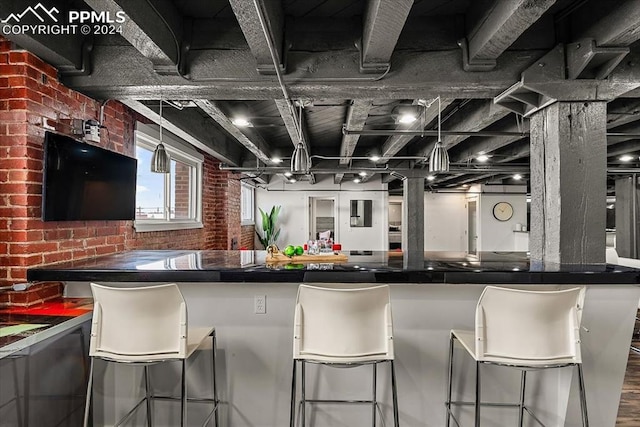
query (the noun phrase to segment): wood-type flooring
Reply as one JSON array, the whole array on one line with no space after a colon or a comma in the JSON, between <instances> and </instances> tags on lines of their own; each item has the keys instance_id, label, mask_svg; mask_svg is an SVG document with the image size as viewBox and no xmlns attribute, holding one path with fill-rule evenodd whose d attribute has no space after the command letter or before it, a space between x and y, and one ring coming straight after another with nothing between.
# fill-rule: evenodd
<instances>
[{"instance_id":1,"label":"wood-type flooring","mask_svg":"<svg viewBox=\"0 0 640 427\"><path fill-rule=\"evenodd\" d=\"M640 354L630 350L630 353L618 413L616 427L640 427ZM632 345L640 350L640 320L637 320ZM640 310L637 317L640 318Z\"/></svg>"}]
</instances>

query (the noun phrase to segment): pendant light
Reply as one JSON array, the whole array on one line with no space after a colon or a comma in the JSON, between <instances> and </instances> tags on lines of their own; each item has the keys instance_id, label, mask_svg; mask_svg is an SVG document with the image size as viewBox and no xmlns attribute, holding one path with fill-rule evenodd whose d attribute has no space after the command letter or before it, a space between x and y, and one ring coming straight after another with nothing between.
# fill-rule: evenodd
<instances>
[{"instance_id":1,"label":"pendant light","mask_svg":"<svg viewBox=\"0 0 640 427\"><path fill-rule=\"evenodd\" d=\"M169 155L166 151L164 145L162 144L163 120L163 102L161 98L159 112L160 116L159 131L159 143L156 147L152 156L151 161L151 172L158 173L165 173L165 174L170 172L170 159Z\"/></svg>"},{"instance_id":2,"label":"pendant light","mask_svg":"<svg viewBox=\"0 0 640 427\"><path fill-rule=\"evenodd\" d=\"M292 156L291 165L291 172L299 174L308 174L310 167L310 160L307 152L302 142L299 142L294 149ZM302 141L303 139L302 124L302 106L300 106L298 112L298 124L299 140Z\"/></svg>"},{"instance_id":3,"label":"pendant light","mask_svg":"<svg viewBox=\"0 0 640 427\"><path fill-rule=\"evenodd\" d=\"M300 174L301 173L307 174L309 171L309 164L307 154L303 144L298 142L293 152L291 163L291 172Z\"/></svg>"},{"instance_id":4,"label":"pendant light","mask_svg":"<svg viewBox=\"0 0 640 427\"><path fill-rule=\"evenodd\" d=\"M430 155L429 160L429 170L434 173L441 172L449 172L449 157L446 149L443 145L441 141L441 105L440 98L438 95L438 139Z\"/></svg>"}]
</instances>

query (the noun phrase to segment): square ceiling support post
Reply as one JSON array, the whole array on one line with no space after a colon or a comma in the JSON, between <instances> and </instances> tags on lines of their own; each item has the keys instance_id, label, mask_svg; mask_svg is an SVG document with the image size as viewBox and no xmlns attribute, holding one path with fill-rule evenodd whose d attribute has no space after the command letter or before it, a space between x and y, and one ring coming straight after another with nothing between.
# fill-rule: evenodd
<instances>
[{"instance_id":1,"label":"square ceiling support post","mask_svg":"<svg viewBox=\"0 0 640 427\"><path fill-rule=\"evenodd\" d=\"M605 264L606 188L606 102L596 101L592 102L557 102L531 115L531 202L530 251L532 264Z\"/></svg>"},{"instance_id":2,"label":"square ceiling support post","mask_svg":"<svg viewBox=\"0 0 640 427\"><path fill-rule=\"evenodd\" d=\"M403 198L402 245L405 261L423 263L424 259L424 191L425 177L409 177L404 179Z\"/></svg>"},{"instance_id":3,"label":"square ceiling support post","mask_svg":"<svg viewBox=\"0 0 640 427\"><path fill-rule=\"evenodd\" d=\"M631 176L618 178L615 182L615 192L616 196L615 211L616 239L616 249L620 257L631 258L638 258L640 255L640 182L636 173Z\"/></svg>"}]
</instances>

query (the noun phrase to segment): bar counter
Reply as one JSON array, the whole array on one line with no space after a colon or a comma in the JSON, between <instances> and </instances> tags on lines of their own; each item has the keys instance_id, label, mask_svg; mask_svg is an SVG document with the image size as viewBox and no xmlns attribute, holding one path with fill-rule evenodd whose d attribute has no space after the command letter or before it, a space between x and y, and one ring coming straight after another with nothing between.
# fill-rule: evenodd
<instances>
[{"instance_id":1,"label":"bar counter","mask_svg":"<svg viewBox=\"0 0 640 427\"><path fill-rule=\"evenodd\" d=\"M614 265L536 265L529 262L526 252L479 252L476 256L458 252L426 252L422 254L407 254L391 251L344 251L349 260L343 263L312 262L304 263L270 263L266 251L231 251L137 250L29 269L26 276L29 281L61 280L66 281L154 282L161 281L186 282L341 282L380 283L412 283L545 284L578 284L601 283L640 284L640 270Z\"/></svg>"},{"instance_id":2,"label":"bar counter","mask_svg":"<svg viewBox=\"0 0 640 427\"><path fill-rule=\"evenodd\" d=\"M268 427L288 425L294 313L297 288L299 283L390 283L401 426L444 426L449 330L474 328L476 301L487 284L542 290L566 289L578 285L587 286L581 336L584 371L591 426L614 427L640 293L640 270L612 265L576 266L541 266L530 263L526 253L479 253L474 256L460 253L434 252L404 254L397 252L343 252L349 256L345 263L269 263L265 251L133 251L30 269L28 280L65 280L67 297L91 297L89 281L125 286L177 282L187 302L190 325L217 327L222 425L233 427ZM580 426L577 379L570 368L530 374L527 401L547 426ZM372 380L368 368L329 369L313 366L307 370L308 398L369 398ZM101 403L94 412L96 425L109 425L131 406L142 393L142 376L106 371L102 374L108 385L96 398ZM315 405L306 410L315 427L343 427L370 424L370 408ZM487 366L483 374L483 400L510 403L517 397L520 378L518 371ZM464 373L456 385L459 400L470 400L473 390L473 365L468 358L457 357L455 371ZM517 425L517 410L488 408L483 411L483 425ZM387 371L381 368L377 379L386 425L392 420ZM206 371L194 366L189 379L195 390L207 390ZM157 403L156 420L167 420L167 427L178 418L176 409ZM461 412L462 425L474 425L469 407ZM266 301L266 314L258 314L255 303L258 296ZM196 406L189 425L200 425ZM175 384L170 382L158 394L170 392ZM144 423L142 410L136 425Z\"/></svg>"}]
</instances>

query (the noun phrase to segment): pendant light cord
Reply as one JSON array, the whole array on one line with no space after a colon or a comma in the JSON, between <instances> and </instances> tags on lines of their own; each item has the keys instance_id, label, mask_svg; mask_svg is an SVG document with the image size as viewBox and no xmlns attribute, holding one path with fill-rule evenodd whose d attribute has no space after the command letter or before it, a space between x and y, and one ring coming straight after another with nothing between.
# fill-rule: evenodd
<instances>
[{"instance_id":1,"label":"pendant light cord","mask_svg":"<svg viewBox=\"0 0 640 427\"><path fill-rule=\"evenodd\" d=\"M437 98L438 102L438 142L441 142L441 101L440 96L439 94Z\"/></svg>"},{"instance_id":2,"label":"pendant light cord","mask_svg":"<svg viewBox=\"0 0 640 427\"><path fill-rule=\"evenodd\" d=\"M160 125L159 132L159 137L160 145L162 145L162 141L163 123L163 101L161 97L159 111L160 116L160 120L159 127Z\"/></svg>"}]
</instances>

